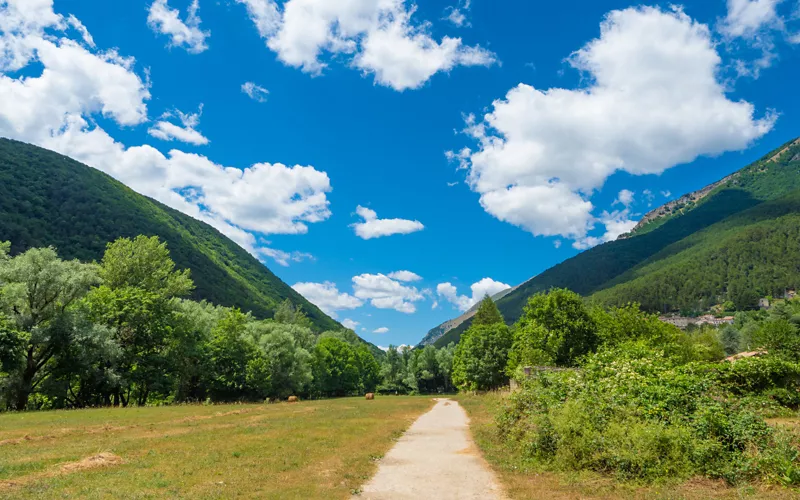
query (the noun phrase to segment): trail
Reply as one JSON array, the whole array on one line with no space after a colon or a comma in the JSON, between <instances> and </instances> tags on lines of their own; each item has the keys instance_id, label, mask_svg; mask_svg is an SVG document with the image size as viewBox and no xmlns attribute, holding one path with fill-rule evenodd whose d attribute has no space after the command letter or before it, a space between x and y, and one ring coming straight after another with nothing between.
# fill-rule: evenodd
<instances>
[{"instance_id":1,"label":"trail","mask_svg":"<svg viewBox=\"0 0 800 500\"><path fill-rule=\"evenodd\" d=\"M440 398L434 408L419 418L381 461L378 472L362 489L360 496L353 498L376 500L428 499L504 499L496 479L483 460L469 433L467 414L456 401Z\"/></svg>"}]
</instances>

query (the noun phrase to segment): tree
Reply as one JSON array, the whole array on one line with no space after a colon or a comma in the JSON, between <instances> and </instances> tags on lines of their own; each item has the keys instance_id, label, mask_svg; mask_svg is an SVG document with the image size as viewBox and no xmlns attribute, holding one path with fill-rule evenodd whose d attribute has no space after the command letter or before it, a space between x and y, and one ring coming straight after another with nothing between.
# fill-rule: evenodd
<instances>
[{"instance_id":1,"label":"tree","mask_svg":"<svg viewBox=\"0 0 800 500\"><path fill-rule=\"evenodd\" d=\"M306 337L308 329L296 325L276 323L268 321L254 322L249 327L250 333L256 344L267 361L268 372L271 382L269 397L283 399L291 395L302 395L306 393L313 380L312 367L312 356L302 343Z\"/></svg>"},{"instance_id":2,"label":"tree","mask_svg":"<svg viewBox=\"0 0 800 500\"><path fill-rule=\"evenodd\" d=\"M753 342L755 346L766 350L771 354L779 355L795 361L800 359L800 336L797 328L790 322L784 319L772 319L762 324L760 329L754 335Z\"/></svg>"},{"instance_id":3,"label":"tree","mask_svg":"<svg viewBox=\"0 0 800 500\"><path fill-rule=\"evenodd\" d=\"M255 374L264 372L258 367L251 365L251 361L256 358L257 352L256 346L245 336L247 321L247 317L237 309L231 309L213 330L209 350L210 369L209 378L210 393L215 400L231 401L244 398L248 390L248 375L252 378ZM266 382L260 381L257 385L262 387Z\"/></svg>"},{"instance_id":4,"label":"tree","mask_svg":"<svg viewBox=\"0 0 800 500\"><path fill-rule=\"evenodd\" d=\"M554 289L547 293L539 293L530 298L521 318L514 330L514 344L508 371L512 371L532 353L539 353L559 366L574 366L580 357L595 350L599 342L597 334L597 326L585 306L580 296L566 289Z\"/></svg>"},{"instance_id":5,"label":"tree","mask_svg":"<svg viewBox=\"0 0 800 500\"><path fill-rule=\"evenodd\" d=\"M357 356L353 348L347 343L337 338L331 337L320 338L315 348L313 356L313 364L314 382L317 393L326 396L343 396L353 393L359 389L360 375L359 377Z\"/></svg>"},{"instance_id":6,"label":"tree","mask_svg":"<svg viewBox=\"0 0 800 500\"><path fill-rule=\"evenodd\" d=\"M508 355L512 342L511 335L507 326L503 321L488 325L472 325L463 335L455 350L453 359L452 376L453 383L460 389L470 391L495 389L504 385L508 382L505 370L508 360Z\"/></svg>"},{"instance_id":7,"label":"tree","mask_svg":"<svg viewBox=\"0 0 800 500\"><path fill-rule=\"evenodd\" d=\"M105 286L111 289L136 288L168 297L181 297L190 293L194 287L189 270L176 271L174 262L171 258L166 244L159 241L158 237L148 237L139 235L135 239L121 238L108 244L101 265L100 276Z\"/></svg>"},{"instance_id":8,"label":"tree","mask_svg":"<svg viewBox=\"0 0 800 500\"><path fill-rule=\"evenodd\" d=\"M305 313L298 306L297 309L289 299L285 299L278 307L275 312L273 319L278 323L293 324L311 329L312 323Z\"/></svg>"},{"instance_id":9,"label":"tree","mask_svg":"<svg viewBox=\"0 0 800 500\"><path fill-rule=\"evenodd\" d=\"M738 329L734 326L729 324L722 328L720 335L720 339L724 347L725 353L726 355L730 356L741 352L741 335Z\"/></svg>"},{"instance_id":10,"label":"tree","mask_svg":"<svg viewBox=\"0 0 800 500\"><path fill-rule=\"evenodd\" d=\"M504 320L494 301L487 295L482 300L473 318L472 325L492 325L504 322Z\"/></svg>"},{"instance_id":11,"label":"tree","mask_svg":"<svg viewBox=\"0 0 800 500\"><path fill-rule=\"evenodd\" d=\"M360 385L361 391L367 393L374 392L381 381L381 369L380 365L370 350L366 345L363 344L355 348L357 360L358 369L360 376Z\"/></svg>"},{"instance_id":12,"label":"tree","mask_svg":"<svg viewBox=\"0 0 800 500\"><path fill-rule=\"evenodd\" d=\"M0 284L4 285L0 299L0 308L19 334L14 343L19 342L22 347L22 359L18 370L11 375L10 386L13 393L13 404L17 410L25 410L29 397L52 372L54 358L68 346L77 333L70 315L72 306L86 294L91 286L98 282L97 266L84 264L77 261L61 261L53 248L29 250L13 258L0 257ZM10 338L11 331L7 326L5 337Z\"/></svg>"},{"instance_id":13,"label":"tree","mask_svg":"<svg viewBox=\"0 0 800 500\"><path fill-rule=\"evenodd\" d=\"M118 370L122 376L113 392L114 404L129 405L132 396L136 403L143 406L153 394L165 397L173 390L171 377L175 371L174 359L170 359L170 345L182 342L177 298L189 293L194 288L188 271L177 271L166 246L155 237L139 236L134 239L122 238L108 245L101 263L99 274L103 281L101 286L91 291L86 300L93 321L113 329L116 340L122 350Z\"/></svg>"}]
</instances>

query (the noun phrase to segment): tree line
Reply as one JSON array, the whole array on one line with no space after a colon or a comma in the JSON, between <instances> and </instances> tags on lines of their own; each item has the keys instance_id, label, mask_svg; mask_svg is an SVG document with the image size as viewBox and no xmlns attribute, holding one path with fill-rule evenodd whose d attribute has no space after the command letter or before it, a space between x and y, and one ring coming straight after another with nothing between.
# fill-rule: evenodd
<instances>
[{"instance_id":1,"label":"tree line","mask_svg":"<svg viewBox=\"0 0 800 500\"><path fill-rule=\"evenodd\" d=\"M240 310L186 299L194 287L189 270L177 270L166 245L156 237L139 236L133 239L122 238L109 244L99 264L60 259L54 248L33 248L12 257L9 243L0 243L0 409L36 409L167 404L185 402L217 402L275 400L294 395L301 397L335 397L378 391L389 393L437 392L453 390L450 374L454 348L413 350L391 348L380 360L353 331L342 329L316 333L309 318L288 300L279 305L272 319L259 319Z\"/></svg>"},{"instance_id":2,"label":"tree line","mask_svg":"<svg viewBox=\"0 0 800 500\"><path fill-rule=\"evenodd\" d=\"M714 362L740 352L758 350L796 362L800 361L800 300L780 301L768 311L743 311L736 313L734 324L719 328L709 326L693 327L683 331L672 325L660 321L657 316L643 311L638 303L609 308L588 304L577 294L566 289L555 289L530 296L521 318L511 327L507 326L494 302L488 297L482 301L471 325L455 348L453 364L453 383L459 389L468 391L497 389L509 383L510 378L523 378L521 370L525 367L548 366L566 368L578 367L589 355L604 349L643 339L652 345L678 356L685 361Z\"/></svg>"}]
</instances>

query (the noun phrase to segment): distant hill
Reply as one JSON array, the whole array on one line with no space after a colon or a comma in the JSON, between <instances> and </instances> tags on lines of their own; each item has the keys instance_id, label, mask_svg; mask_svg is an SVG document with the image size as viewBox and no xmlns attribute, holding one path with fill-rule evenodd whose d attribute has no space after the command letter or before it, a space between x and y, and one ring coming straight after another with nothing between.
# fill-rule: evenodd
<instances>
[{"instance_id":1,"label":"distant hill","mask_svg":"<svg viewBox=\"0 0 800 500\"><path fill-rule=\"evenodd\" d=\"M140 234L157 236L166 241L172 257L179 268L190 269L196 287L193 299L205 299L219 305L238 307L260 318L271 318L277 306L287 298L307 314L317 330L340 329L340 325L282 281L253 256L212 227L195 219L135 192L106 174L56 153L30 145L0 138L0 241L10 241L12 253L18 253L32 247L54 246L63 258L87 261L100 260L107 243L121 237L134 237Z\"/></svg>"},{"instance_id":2,"label":"distant hill","mask_svg":"<svg viewBox=\"0 0 800 500\"><path fill-rule=\"evenodd\" d=\"M430 330L422 340L418 346L433 345L450 331L456 328L466 321L472 318L478 310L480 303L476 303L469 309L459 317L449 320ZM515 288L509 288L492 296L493 301L497 301L512 292Z\"/></svg>"},{"instance_id":3,"label":"distant hill","mask_svg":"<svg viewBox=\"0 0 800 500\"><path fill-rule=\"evenodd\" d=\"M513 324L520 316L530 295L555 287L566 287L602 305L618 305L633 301L640 302L645 309L655 312L704 309L714 304L729 300L739 307L748 307L760 296L782 293L785 289L800 287L800 138L779 148L753 164L705 188L675 200L649 213L632 233L584 252L553 267L521 285L496 304L508 322ZM434 345L455 340L470 324L465 320Z\"/></svg>"}]
</instances>

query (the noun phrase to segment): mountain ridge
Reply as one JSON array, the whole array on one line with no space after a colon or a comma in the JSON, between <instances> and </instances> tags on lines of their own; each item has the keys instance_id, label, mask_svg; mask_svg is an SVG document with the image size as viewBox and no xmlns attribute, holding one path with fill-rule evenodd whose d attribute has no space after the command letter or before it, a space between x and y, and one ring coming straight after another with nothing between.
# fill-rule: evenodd
<instances>
[{"instance_id":1,"label":"mountain ridge","mask_svg":"<svg viewBox=\"0 0 800 500\"><path fill-rule=\"evenodd\" d=\"M783 204L790 214L795 211L793 192L800 189L800 137L784 144L753 163L701 189L687 195L697 194L694 202L662 217L653 218L626 237L594 247L554 266L522 284L513 292L498 301L498 307L508 322L513 323L518 319L527 300L534 293L556 287L568 288L591 299L594 293L608 305L618 305L615 301L621 297L639 301L637 296L618 288L619 296L610 288L623 286L635 270L639 270L635 278L647 282L641 270L644 266L666 273L656 263L668 256L687 252L704 251L711 246L715 229L724 228L724 222L740 220L731 237L739 230L743 234L760 222L755 212L747 211L772 200L778 208ZM469 324L468 319L449 332L436 345L457 340ZM742 272L729 277L752 284L755 279ZM710 300L709 290L703 290L705 294L700 302ZM776 256L770 256L770 269L774 268ZM691 237L699 234L702 241L694 242ZM666 300L661 309L675 305ZM681 263L682 268L689 268L686 262ZM662 278L669 281L670 275ZM725 294L731 291L723 288ZM762 287L769 285L759 282Z\"/></svg>"},{"instance_id":2,"label":"mountain ridge","mask_svg":"<svg viewBox=\"0 0 800 500\"><path fill-rule=\"evenodd\" d=\"M138 235L157 236L167 243L174 261L179 268L191 270L195 286L192 298L249 311L259 318L270 318L281 301L288 299L307 314L316 330L339 329L340 325L271 272L265 265L213 227L136 192L104 173L55 152L13 140L0 138L0 241L11 241L12 255L33 247L54 246L63 258L90 261L101 259L107 243L121 237L134 237Z\"/></svg>"}]
</instances>

